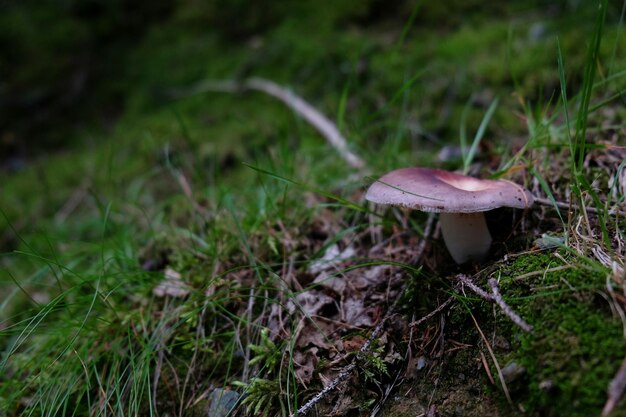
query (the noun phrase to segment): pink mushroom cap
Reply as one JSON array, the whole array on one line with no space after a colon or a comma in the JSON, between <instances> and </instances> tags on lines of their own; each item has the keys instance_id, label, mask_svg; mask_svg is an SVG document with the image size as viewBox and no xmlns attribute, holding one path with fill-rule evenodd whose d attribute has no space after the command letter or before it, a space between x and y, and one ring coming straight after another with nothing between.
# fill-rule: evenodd
<instances>
[{"instance_id":1,"label":"pink mushroom cap","mask_svg":"<svg viewBox=\"0 0 626 417\"><path fill-rule=\"evenodd\" d=\"M482 212L501 207L509 207L523 209L532 205L534 198L524 187L507 180L495 180L479 179L439 169L423 168L402 168L388 173L373 183L369 188L366 194L366 199L375 203L405 207L428 212L447 213L463 213Z\"/></svg>"}]
</instances>

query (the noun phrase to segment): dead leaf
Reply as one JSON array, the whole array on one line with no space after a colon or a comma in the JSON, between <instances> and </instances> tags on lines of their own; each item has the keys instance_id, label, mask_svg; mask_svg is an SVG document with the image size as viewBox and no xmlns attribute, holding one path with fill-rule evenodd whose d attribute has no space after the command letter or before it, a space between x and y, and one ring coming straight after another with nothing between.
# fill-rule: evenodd
<instances>
[{"instance_id":1,"label":"dead leaf","mask_svg":"<svg viewBox=\"0 0 626 417\"><path fill-rule=\"evenodd\" d=\"M270 312L268 317L267 326L270 331L270 338L272 341L276 341L280 335L285 335L286 333L283 323L283 307L279 304L271 304L270 308Z\"/></svg>"},{"instance_id":2,"label":"dead leaf","mask_svg":"<svg viewBox=\"0 0 626 417\"><path fill-rule=\"evenodd\" d=\"M369 288L375 287L388 281L388 271L392 268L388 265L378 265L373 267L369 268L364 271L355 271L354 276L351 276L350 283L355 289L362 290Z\"/></svg>"},{"instance_id":3,"label":"dead leaf","mask_svg":"<svg viewBox=\"0 0 626 417\"><path fill-rule=\"evenodd\" d=\"M378 319L380 315L379 307L365 307L365 301L361 298L350 297L343 301L341 305L342 316L345 322L355 327L372 327Z\"/></svg>"},{"instance_id":4,"label":"dead leaf","mask_svg":"<svg viewBox=\"0 0 626 417\"><path fill-rule=\"evenodd\" d=\"M356 336L351 338L350 338L343 341L343 346L347 352L352 352L360 350L366 341L362 336Z\"/></svg>"},{"instance_id":5,"label":"dead leaf","mask_svg":"<svg viewBox=\"0 0 626 417\"><path fill-rule=\"evenodd\" d=\"M349 411L356 409L358 406L350 396L345 395L341 395L338 401L335 402L335 405L329 414L331 416L342 416L347 415Z\"/></svg>"},{"instance_id":6,"label":"dead leaf","mask_svg":"<svg viewBox=\"0 0 626 417\"><path fill-rule=\"evenodd\" d=\"M332 270L339 266L342 262L355 256L357 252L352 246L348 246L342 252L336 243L327 248L322 258L312 261L308 268L308 272L315 274L324 271Z\"/></svg>"},{"instance_id":7,"label":"dead leaf","mask_svg":"<svg viewBox=\"0 0 626 417\"><path fill-rule=\"evenodd\" d=\"M296 347L305 347L314 346L327 351L333 347L332 340L330 340L328 336L336 331L336 325L319 320L314 323L309 319L302 319L298 327L296 338Z\"/></svg>"},{"instance_id":8,"label":"dead leaf","mask_svg":"<svg viewBox=\"0 0 626 417\"><path fill-rule=\"evenodd\" d=\"M319 348L313 347L305 351L295 351L293 357L293 361L295 365L295 373L300 382L306 387L310 382L312 378L319 359L317 355Z\"/></svg>"},{"instance_id":9,"label":"dead leaf","mask_svg":"<svg viewBox=\"0 0 626 417\"><path fill-rule=\"evenodd\" d=\"M164 278L153 290L154 295L161 298L167 296L178 298L186 297L190 291L190 287L182 281L180 273L167 266L164 272Z\"/></svg>"},{"instance_id":10,"label":"dead leaf","mask_svg":"<svg viewBox=\"0 0 626 417\"><path fill-rule=\"evenodd\" d=\"M319 291L310 291L304 292L296 296L294 300L288 300L287 306L289 313L293 314L297 311L301 311L304 315L309 317L314 315L318 315L324 307L335 304L335 300L331 297Z\"/></svg>"},{"instance_id":11,"label":"dead leaf","mask_svg":"<svg viewBox=\"0 0 626 417\"><path fill-rule=\"evenodd\" d=\"M332 291L338 295L342 295L347 285L346 280L344 276L331 275L326 272L322 272L314 279L313 283Z\"/></svg>"}]
</instances>

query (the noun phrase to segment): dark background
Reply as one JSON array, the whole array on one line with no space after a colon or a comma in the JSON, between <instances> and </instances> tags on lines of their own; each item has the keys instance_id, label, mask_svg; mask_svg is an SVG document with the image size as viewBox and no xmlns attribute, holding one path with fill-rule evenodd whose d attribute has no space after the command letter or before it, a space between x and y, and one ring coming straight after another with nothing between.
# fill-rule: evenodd
<instances>
[{"instance_id":1,"label":"dark background","mask_svg":"<svg viewBox=\"0 0 626 417\"><path fill-rule=\"evenodd\" d=\"M284 25L321 26L336 30L347 26L363 28L385 26L397 31L414 15L413 29L431 31L433 36L484 19L496 17L513 21L517 16L533 13L543 18L558 18L561 25L589 24L593 19L594 2L560 1L517 1L498 3L476 1L425 2L369 0L331 2L280 0L272 1L204 0L61 0L57 1L22 0L0 2L0 156L5 168L20 164L22 159L47 151L60 149L75 140L76 129L110 127L124 111L129 95L135 92L145 73L159 72L159 67L143 68L133 58L135 50L147 33L166 26L168 34L204 35L208 33L222 46L236 48ZM618 2L613 2L608 13L609 20L617 21L620 10ZM243 75L252 68L240 68L230 76ZM159 104L158 93L147 101ZM181 81L172 77L172 85Z\"/></svg>"}]
</instances>

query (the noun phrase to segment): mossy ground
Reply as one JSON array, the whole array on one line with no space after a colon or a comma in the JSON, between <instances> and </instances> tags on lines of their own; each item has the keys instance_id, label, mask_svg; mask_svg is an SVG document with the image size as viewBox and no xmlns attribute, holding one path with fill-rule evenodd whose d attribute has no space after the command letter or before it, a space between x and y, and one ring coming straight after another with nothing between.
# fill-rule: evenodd
<instances>
[{"instance_id":1,"label":"mossy ground","mask_svg":"<svg viewBox=\"0 0 626 417\"><path fill-rule=\"evenodd\" d=\"M449 351L435 352L424 350L421 355L428 364L411 376L410 381L388 402L385 415L403 416L413 415L417 409L427 413L430 404L437 404L437 410L441 415L462 416L504 416L527 415L560 416L566 409L568 415L579 416L595 415L604 403L607 390L606 381L611 380L623 358L624 344L623 338L624 324L606 294L607 272L587 269L555 249L534 252L499 261L482 273L475 275L485 288L488 278L496 278L513 309L534 327L532 333L524 332L492 305L483 300L470 298L450 311L439 325L448 329L440 334L448 338ZM505 385L513 401L508 403L498 376L499 369L505 369ZM488 353L487 343L495 355L497 367ZM436 331L437 325L426 328L426 333ZM488 339L479 337L478 326Z\"/></svg>"},{"instance_id":2,"label":"mossy ground","mask_svg":"<svg viewBox=\"0 0 626 417\"><path fill-rule=\"evenodd\" d=\"M611 300L607 299L604 292L608 276L606 271L591 271L584 268L576 267L551 253L523 256L497 271L502 283L502 288L511 294L513 305L534 324L533 335L519 334L513 340L511 354L506 356L506 361L514 361L526 369L527 375L510 385L511 392L522 390L529 398L521 404L530 413L542 412L546 415L560 415L563 409L572 408L570 415L590 415L602 406L607 388L603 381L610 380L615 373L615 366L622 361L624 324L613 308ZM532 277L515 280L515 276L534 273ZM520 287L526 290L525 295L521 293Z\"/></svg>"},{"instance_id":3,"label":"mossy ground","mask_svg":"<svg viewBox=\"0 0 626 417\"><path fill-rule=\"evenodd\" d=\"M403 295L403 314L394 316L376 348L360 362L363 367L318 412L330 411L340 399L346 416L367 413L380 403L386 415L417 415L435 407L439 415L500 416L598 415L605 400L607 386L624 356L622 299L611 272L577 244L579 225L551 210L534 209L528 213L497 212L494 252L482 269L465 269L484 289L488 278L499 278L501 292L517 313L535 327L533 333L524 333L489 302L454 292L453 276L461 270L452 264L435 232L419 266L402 266L402 284L390 270L409 260L427 216L393 211L374 213L362 202L362 191L373 177L358 177L315 131L281 103L259 93L232 94L194 91L206 80L263 76L290 87L334 120L373 174L408 165L462 167L462 158L437 159L441 148L458 146L460 130L472 137L495 98L500 101L470 168L485 175L507 172L539 194L541 177L558 199L568 199L572 179L559 87L557 40L563 54L570 98L581 89L597 4L514 2L485 9L483 3L455 1L448 5L400 3L392 11L383 1L279 2L271 7L237 1L184 2L125 9L69 1L60 9L26 2L1 6L0 44L10 45L0 56L15 61L15 69L0 71L7 81L0 89L11 96L2 135L0 246L0 417L27 414L204 415L208 394L214 387L246 387L256 401L240 407L237 415L286 415L321 389L323 380L352 358L392 300L384 297ZM588 140L599 147L587 172L600 196L622 205L624 196L608 183L622 156L603 157L623 143L625 112L623 102L625 57L619 7L611 3L597 59L598 73ZM336 329L344 299L315 279L311 266L333 247L355 253L333 273L355 281L375 270L390 280L364 291L367 316L352 318L361 324ZM309 293L333 301L313 311L327 321L314 322L324 336L296 345L307 320L300 322L302 297ZM182 298L153 295L169 270L180 273L188 295ZM501 368L514 362L525 370L506 385L513 404L507 403L489 347ZM421 327L407 328L408 317L426 315L453 293L455 305ZM538 250L532 242L546 232L572 238L567 246ZM624 220L618 216L606 221L612 239L623 240ZM605 249L598 222L591 218L596 243ZM49 36L28 28L54 21ZM314 376L304 384L300 370L313 363ZM272 328L272 344L263 345L263 329ZM62 95L76 81L75 95Z\"/></svg>"}]
</instances>

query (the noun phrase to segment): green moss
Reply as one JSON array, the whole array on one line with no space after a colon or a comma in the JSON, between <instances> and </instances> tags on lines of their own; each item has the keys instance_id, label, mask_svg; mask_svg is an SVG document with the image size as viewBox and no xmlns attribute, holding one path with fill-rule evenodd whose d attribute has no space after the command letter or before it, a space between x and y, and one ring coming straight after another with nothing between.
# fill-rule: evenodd
<instances>
[{"instance_id":1,"label":"green moss","mask_svg":"<svg viewBox=\"0 0 626 417\"><path fill-rule=\"evenodd\" d=\"M508 388L514 393L514 401L518 402L532 415L555 415L585 416L597 414L605 401L607 386L623 358L624 343L622 322L612 313L607 301L601 294L606 283L606 274L564 264L561 258L548 253L521 256L509 264L503 265L492 275L501 277L502 290L515 310L535 328L531 334L522 332L505 320L500 320L499 328L513 341L511 352L501 355L503 364L513 361L527 369L524 378L513 382ZM535 274L519 280L514 278L529 273Z\"/></svg>"}]
</instances>

